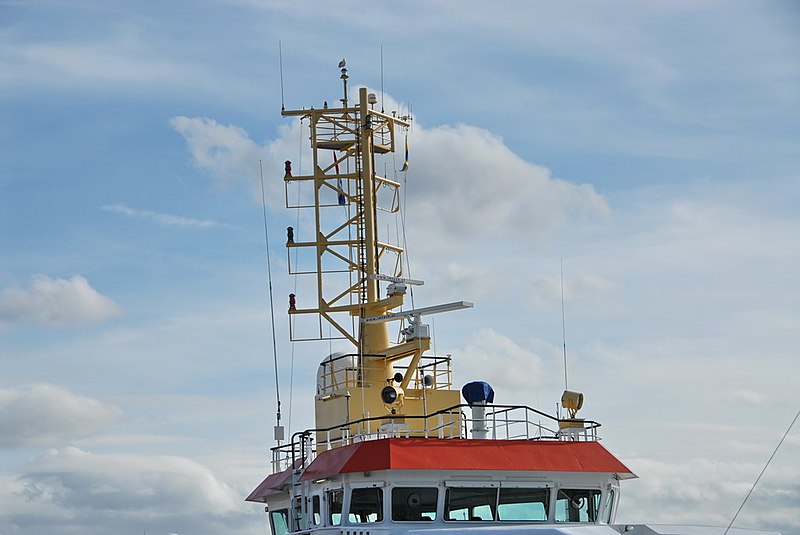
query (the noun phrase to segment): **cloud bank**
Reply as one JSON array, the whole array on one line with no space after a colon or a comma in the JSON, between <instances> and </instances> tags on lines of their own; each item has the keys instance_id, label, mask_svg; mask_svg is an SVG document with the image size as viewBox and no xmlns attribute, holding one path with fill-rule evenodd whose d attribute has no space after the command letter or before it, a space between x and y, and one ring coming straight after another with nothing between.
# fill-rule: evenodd
<instances>
[{"instance_id":1,"label":"cloud bank","mask_svg":"<svg viewBox=\"0 0 800 535\"><path fill-rule=\"evenodd\" d=\"M121 418L121 411L115 407L104 404L96 400L76 395L56 386L45 384L40 384L27 387L12 389L0 389L0 448L9 448L33 446L51 447L96 434Z\"/></svg>"},{"instance_id":2,"label":"cloud bank","mask_svg":"<svg viewBox=\"0 0 800 535\"><path fill-rule=\"evenodd\" d=\"M626 465L632 468L641 479L630 482L623 491L622 507L617 520L621 522L639 522L728 526L763 466L754 464L720 462L703 458L695 458L683 463L666 463L644 458L626 459ZM792 467L779 472L773 471L756 486L733 527L758 527L762 529L800 528L800 518L797 514L797 506L800 501L800 469ZM786 442L785 458L796 457L798 448ZM696 503L703 503L704 507L697 509Z\"/></svg>"},{"instance_id":3,"label":"cloud bank","mask_svg":"<svg viewBox=\"0 0 800 535\"><path fill-rule=\"evenodd\" d=\"M112 300L96 291L83 276L76 275L69 279L53 279L44 275L38 275L33 278L30 289L12 288L5 290L0 296L0 325L27 322L33 322L46 325L71 326L78 326L105 321L122 315L122 308Z\"/></svg>"},{"instance_id":4,"label":"cloud bank","mask_svg":"<svg viewBox=\"0 0 800 535\"><path fill-rule=\"evenodd\" d=\"M14 481L5 481L5 507L0 507L0 525L23 526L34 532L97 533L96 525L114 526L114 531L121 532L132 529L166 533L178 529L194 533L221 532L231 528L224 523L240 524L245 513L240 495L200 463L179 456L150 456L131 454L94 454L72 446L50 451L32 461L24 472Z\"/></svg>"}]
</instances>

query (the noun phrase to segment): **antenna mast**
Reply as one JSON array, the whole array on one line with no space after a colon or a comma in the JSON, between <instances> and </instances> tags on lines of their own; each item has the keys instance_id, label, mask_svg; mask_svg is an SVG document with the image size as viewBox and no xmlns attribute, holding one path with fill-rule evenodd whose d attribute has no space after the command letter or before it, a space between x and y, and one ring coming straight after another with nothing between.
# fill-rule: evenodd
<instances>
[{"instance_id":1,"label":"antenna mast","mask_svg":"<svg viewBox=\"0 0 800 535\"><path fill-rule=\"evenodd\" d=\"M317 429L341 426L334 433L344 437L359 431L357 425L348 423L351 418L390 413L399 416L421 412L423 399L413 383L422 354L431 348L430 327L420 321L420 316L453 309L450 305L401 312L407 287L422 282L403 278L403 247L379 238L379 217L394 216L400 211L399 195L400 183L377 173L376 158L397 151L397 132L410 126L409 119L375 110L378 98L364 87L359 88L357 103L348 100L348 73L344 59L338 63L343 94L339 106L324 102L322 108L282 110L282 116L308 119L312 158L312 174L296 176L287 160L284 177L287 207L313 210L313 234L303 237L294 235L292 228L287 233L287 248L301 253L300 258L313 259L313 268L297 266L289 253L289 273L316 277L316 295L290 295L289 315L314 319L313 333L305 334L290 320L290 337L292 341L329 339L333 337L351 342L356 352L340 362L333 362L333 356L322 363L322 380L335 384L324 387L335 393L316 396ZM459 391L439 388L436 395L443 408L458 404ZM395 319L408 322L402 330L402 341L394 343L390 340L388 322ZM303 200L293 201L289 195L289 184L297 184L305 194ZM343 380L349 387L339 390L340 378L336 369L352 370L353 378ZM425 422L408 423L423 435ZM469 303L459 303L461 308L473 306ZM333 328L327 334L323 323Z\"/></svg>"},{"instance_id":2,"label":"antenna mast","mask_svg":"<svg viewBox=\"0 0 800 535\"><path fill-rule=\"evenodd\" d=\"M349 340L356 347L363 345L365 354L381 353L391 345L385 326L361 325L360 319L384 314L402 305L402 294L382 299L379 293L379 281L388 278L402 279L402 247L378 239L378 212L396 213L400 208L395 205L385 208L379 205L379 198L386 196L396 199L399 195L400 184L376 173L375 156L396 151L396 131L409 126L408 122L372 109L377 99L363 87L359 89L359 101L352 106L348 99L348 74L345 59L339 62L343 94L340 107L330 107L326 101L321 109L282 110L282 116L309 119L313 175L294 176L288 161L284 179L287 189L286 205L290 208L314 209L314 234L309 241L296 240L293 233L287 236L287 248L314 251L315 270L302 270L289 258L290 274L317 275L317 298L314 304L307 297L290 307L289 314L316 314L321 319L315 336L308 339L290 332L293 341L327 338L322 327L323 320L331 324L338 338ZM306 190L306 201L294 201L287 196L289 183L296 183ZM339 289L344 273L351 277L350 286ZM347 219L342 222L342 205L347 209ZM390 270L387 274L381 270L388 266Z\"/></svg>"}]
</instances>

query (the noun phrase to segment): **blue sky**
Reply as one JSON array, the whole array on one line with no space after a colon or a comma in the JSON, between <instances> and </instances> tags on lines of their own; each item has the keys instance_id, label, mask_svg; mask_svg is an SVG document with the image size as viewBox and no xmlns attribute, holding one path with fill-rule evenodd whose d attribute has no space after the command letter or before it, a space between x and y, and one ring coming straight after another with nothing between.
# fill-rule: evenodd
<instances>
[{"instance_id":1,"label":"blue sky","mask_svg":"<svg viewBox=\"0 0 800 535\"><path fill-rule=\"evenodd\" d=\"M406 2L402 8L373 3L293 3L273 1L80 2L0 1L0 497L0 533L42 534L263 532L266 519L259 507L241 501L267 472L275 400L258 173L259 158L264 164L272 240L273 276L278 311L295 282L286 274L282 230L296 217L282 209L282 161L302 162L299 126L279 116L278 41L282 41L286 107L311 106L339 98L338 61L347 57L352 84L380 89L380 49L383 45L386 101L414 107L407 226L412 275L427 282L417 297L422 306L464 298L476 308L435 318L436 352L454 354L457 382L487 378L504 402L554 407L562 389L559 265L564 262L570 385L586 393L584 416L602 421L604 443L641 477L624 485L620 521L727 525L796 411L800 309L800 150L800 10L794 2L498 2ZM800 534L800 434L792 431L735 524ZM285 419L291 394L292 430L311 425L312 378L329 344L287 345L285 316L276 316Z\"/></svg>"}]
</instances>

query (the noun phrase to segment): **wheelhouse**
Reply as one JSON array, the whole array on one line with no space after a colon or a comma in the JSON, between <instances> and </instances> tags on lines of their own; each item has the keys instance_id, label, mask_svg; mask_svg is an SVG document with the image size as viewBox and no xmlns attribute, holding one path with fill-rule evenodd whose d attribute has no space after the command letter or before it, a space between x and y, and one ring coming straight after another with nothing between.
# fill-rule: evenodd
<instances>
[{"instance_id":1,"label":"wheelhouse","mask_svg":"<svg viewBox=\"0 0 800 535\"><path fill-rule=\"evenodd\" d=\"M384 438L336 447L318 454L303 468L289 468L266 479L247 499L267 503L274 535L310 530L365 528L403 532L411 529L501 525L613 524L618 500L620 480L635 477L628 469L596 441L483 440L421 438Z\"/></svg>"},{"instance_id":2,"label":"wheelhouse","mask_svg":"<svg viewBox=\"0 0 800 535\"><path fill-rule=\"evenodd\" d=\"M348 527L355 528L380 527L402 531L413 528L414 524L423 524L427 527L454 527L479 523L495 525L524 524L560 524L564 523L613 524L619 487L615 479L596 478L594 484L571 482L569 477L546 481L508 479L497 481L437 480L413 481L405 475L404 480L392 482L386 478L387 474L360 474L356 477L315 482L308 498L308 515L303 515L303 508L289 498L288 494L271 496L265 500L268 505L272 535L287 535L294 531Z\"/></svg>"}]
</instances>

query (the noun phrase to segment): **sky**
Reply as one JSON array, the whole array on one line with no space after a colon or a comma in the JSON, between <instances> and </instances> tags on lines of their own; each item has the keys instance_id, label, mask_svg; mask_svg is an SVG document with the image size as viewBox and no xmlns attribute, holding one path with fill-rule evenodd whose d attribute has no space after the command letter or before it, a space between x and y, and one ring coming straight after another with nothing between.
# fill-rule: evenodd
<instances>
[{"instance_id":1,"label":"sky","mask_svg":"<svg viewBox=\"0 0 800 535\"><path fill-rule=\"evenodd\" d=\"M297 283L287 273L283 228L301 219L284 209L283 160L308 163L300 124L280 116L280 107L299 108L341 98L338 61L347 58L351 87L368 86L391 107L413 111L409 170L403 177L410 276L426 281L414 294L417 307L464 299L476 307L434 317L434 352L453 355L455 385L482 378L494 386L497 401L554 409L564 385L560 271L563 276L568 385L587 396L581 416L601 422L602 443L640 477L623 483L619 521L727 526L797 412L800 331L800 7L792 1L461 1L385 3L180 0L163 2L0 0L0 535L266 533L264 507L242 501L268 473L277 400L258 162L263 164L274 293L278 371L284 422L294 432L310 426L316 366L339 342L289 345L285 298ZM733 524L800 535L800 429L794 427Z\"/></svg>"}]
</instances>

